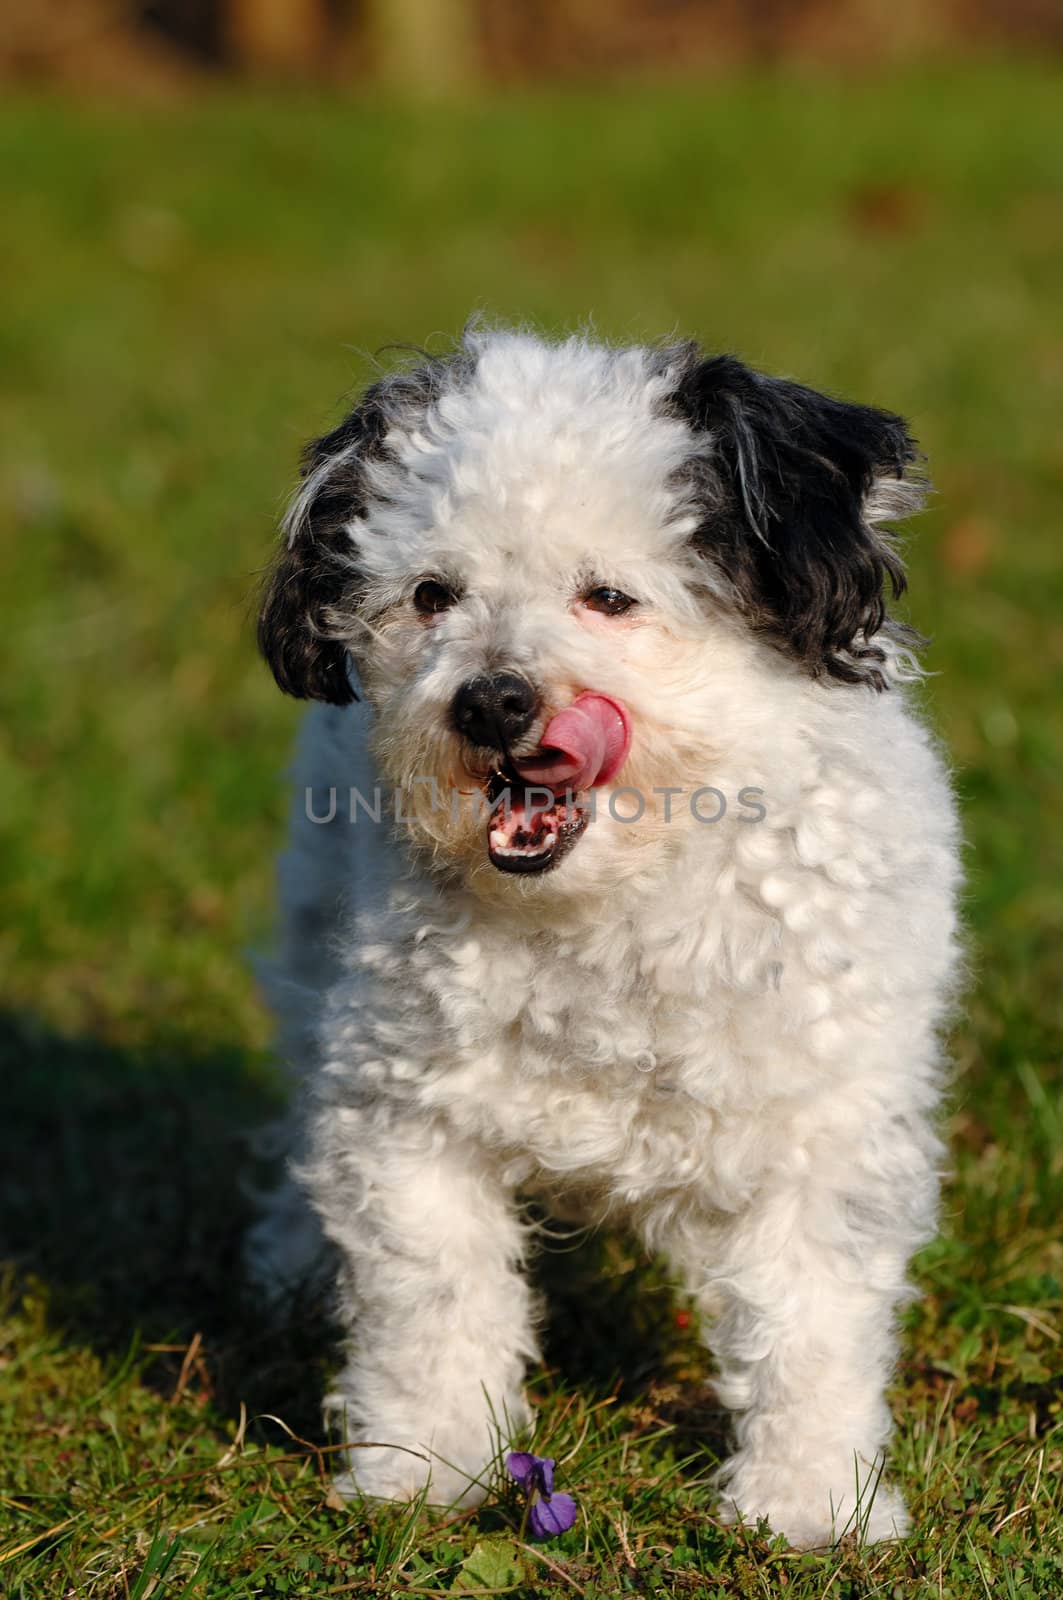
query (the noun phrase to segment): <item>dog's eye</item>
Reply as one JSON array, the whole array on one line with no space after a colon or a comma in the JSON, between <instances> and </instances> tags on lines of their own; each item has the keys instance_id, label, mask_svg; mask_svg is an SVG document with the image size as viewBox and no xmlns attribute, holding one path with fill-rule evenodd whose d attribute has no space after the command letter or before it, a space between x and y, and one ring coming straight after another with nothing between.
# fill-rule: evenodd
<instances>
[{"instance_id":1,"label":"dog's eye","mask_svg":"<svg viewBox=\"0 0 1063 1600\"><path fill-rule=\"evenodd\" d=\"M582 596L582 603L587 609L610 616L615 616L625 613L637 604L636 600L615 588L603 586L589 591Z\"/></svg>"},{"instance_id":2,"label":"dog's eye","mask_svg":"<svg viewBox=\"0 0 1063 1600\"><path fill-rule=\"evenodd\" d=\"M446 610L455 604L459 598L456 592L446 584L436 580L424 580L417 586L413 596L413 603L418 612L424 615L433 615Z\"/></svg>"}]
</instances>

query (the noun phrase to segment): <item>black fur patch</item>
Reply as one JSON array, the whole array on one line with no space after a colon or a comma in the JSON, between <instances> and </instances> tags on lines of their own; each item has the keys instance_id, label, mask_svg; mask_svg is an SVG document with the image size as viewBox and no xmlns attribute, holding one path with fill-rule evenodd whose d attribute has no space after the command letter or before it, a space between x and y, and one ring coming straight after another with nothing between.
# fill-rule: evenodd
<instances>
[{"instance_id":1,"label":"black fur patch","mask_svg":"<svg viewBox=\"0 0 1063 1600\"><path fill-rule=\"evenodd\" d=\"M421 366L394 373L369 388L359 403L335 430L309 444L303 453L302 474L305 481L322 468L320 483L295 526L288 527L264 588L258 619L258 644L282 690L298 698L312 698L343 706L356 698L349 676L347 648L330 627L330 615L355 608L360 584L351 564L347 524L366 510L365 466L386 454L385 438L396 422L408 425L422 417L465 357L425 357Z\"/></svg>"},{"instance_id":2,"label":"black fur patch","mask_svg":"<svg viewBox=\"0 0 1063 1600\"><path fill-rule=\"evenodd\" d=\"M904 566L886 538L868 524L862 507L876 477L903 478L918 454L903 419L890 413L836 400L797 384L756 373L731 355L703 359L693 350L668 405L698 433L711 435L708 449L691 460L690 472L706 513L694 539L723 568L749 618L795 656L811 675L885 688L882 649L871 641L883 629L906 632L887 618L884 584L898 597L905 587Z\"/></svg>"}]
</instances>

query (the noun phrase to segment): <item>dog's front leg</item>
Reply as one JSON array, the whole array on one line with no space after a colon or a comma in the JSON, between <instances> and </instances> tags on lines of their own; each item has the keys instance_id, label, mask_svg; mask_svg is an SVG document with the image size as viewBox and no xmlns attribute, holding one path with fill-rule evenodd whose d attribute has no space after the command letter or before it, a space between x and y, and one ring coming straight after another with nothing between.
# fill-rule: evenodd
<instances>
[{"instance_id":1,"label":"dog's front leg","mask_svg":"<svg viewBox=\"0 0 1063 1600\"><path fill-rule=\"evenodd\" d=\"M381 1107L370 1110L333 1110L318 1123L317 1154L307 1174L314 1201L343 1257L342 1304L349 1328L348 1362L327 1405L350 1442L349 1470L336 1481L341 1492L391 1499L411 1498L426 1487L433 1503L476 1503L485 1493L485 1472L498 1448L527 1418L520 1384L526 1362L536 1354L528 1288L519 1272L523 1239L511 1202L488 1155L423 1119L404 1122Z\"/></svg>"},{"instance_id":2,"label":"dog's front leg","mask_svg":"<svg viewBox=\"0 0 1063 1600\"><path fill-rule=\"evenodd\" d=\"M737 1449L722 1471L724 1520L754 1522L761 1517L798 1547L823 1547L850 1533L870 1541L902 1535L908 1524L903 1501L883 1479L884 1454L892 1426L884 1392L895 1357L894 1312L904 1295L907 1250L897 1234L869 1220L873 1210L862 1210L854 1227L855 1204L807 1180L766 1194L718 1235L706 1290L721 1312L706 1334L720 1365L719 1394L734 1412Z\"/></svg>"}]
</instances>

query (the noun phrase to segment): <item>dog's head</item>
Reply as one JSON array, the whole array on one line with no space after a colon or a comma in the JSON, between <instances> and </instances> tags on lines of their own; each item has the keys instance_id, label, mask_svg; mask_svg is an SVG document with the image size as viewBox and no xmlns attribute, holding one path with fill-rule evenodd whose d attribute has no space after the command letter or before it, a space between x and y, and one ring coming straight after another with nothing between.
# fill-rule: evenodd
<instances>
[{"instance_id":1,"label":"dog's head","mask_svg":"<svg viewBox=\"0 0 1063 1600\"><path fill-rule=\"evenodd\" d=\"M283 690L343 705L355 697L355 674L374 710L376 756L386 778L403 790L411 835L445 870L497 889L512 884L567 881L633 870L662 830L655 789L713 782L712 765L741 721L771 715L772 686L820 684L839 695L887 689L904 642L887 617L883 589L902 590L902 566L878 524L916 508L921 488L909 475L916 451L901 418L755 373L730 356L704 358L694 346L612 349L577 338L553 345L526 334L471 333L453 356L426 359L375 384L337 430L310 445L261 610L260 644ZM620 784L635 791L622 817L590 803Z\"/></svg>"}]
</instances>

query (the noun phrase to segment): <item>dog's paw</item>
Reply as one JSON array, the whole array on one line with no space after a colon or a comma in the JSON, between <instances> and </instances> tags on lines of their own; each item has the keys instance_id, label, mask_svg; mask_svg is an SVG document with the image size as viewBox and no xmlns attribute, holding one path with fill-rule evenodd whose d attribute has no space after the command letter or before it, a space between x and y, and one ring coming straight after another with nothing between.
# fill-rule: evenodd
<instances>
[{"instance_id":1,"label":"dog's paw","mask_svg":"<svg viewBox=\"0 0 1063 1600\"><path fill-rule=\"evenodd\" d=\"M429 1504L444 1506L476 1506L486 1494L486 1468L479 1474L465 1472L431 1454L427 1449L394 1445L367 1444L363 1446L350 1446L348 1469L333 1480L334 1490L345 1499L362 1497L377 1500L407 1502L425 1495Z\"/></svg>"},{"instance_id":2,"label":"dog's paw","mask_svg":"<svg viewBox=\"0 0 1063 1600\"><path fill-rule=\"evenodd\" d=\"M909 1531L910 1522L902 1497L875 1472L868 1472L858 1493L852 1475L847 1485L833 1484L810 1473L741 1461L726 1471L728 1478L717 1515L728 1526L741 1522L750 1526L765 1519L773 1533L783 1535L794 1549L827 1548L848 1537L867 1544L899 1539Z\"/></svg>"}]
</instances>

